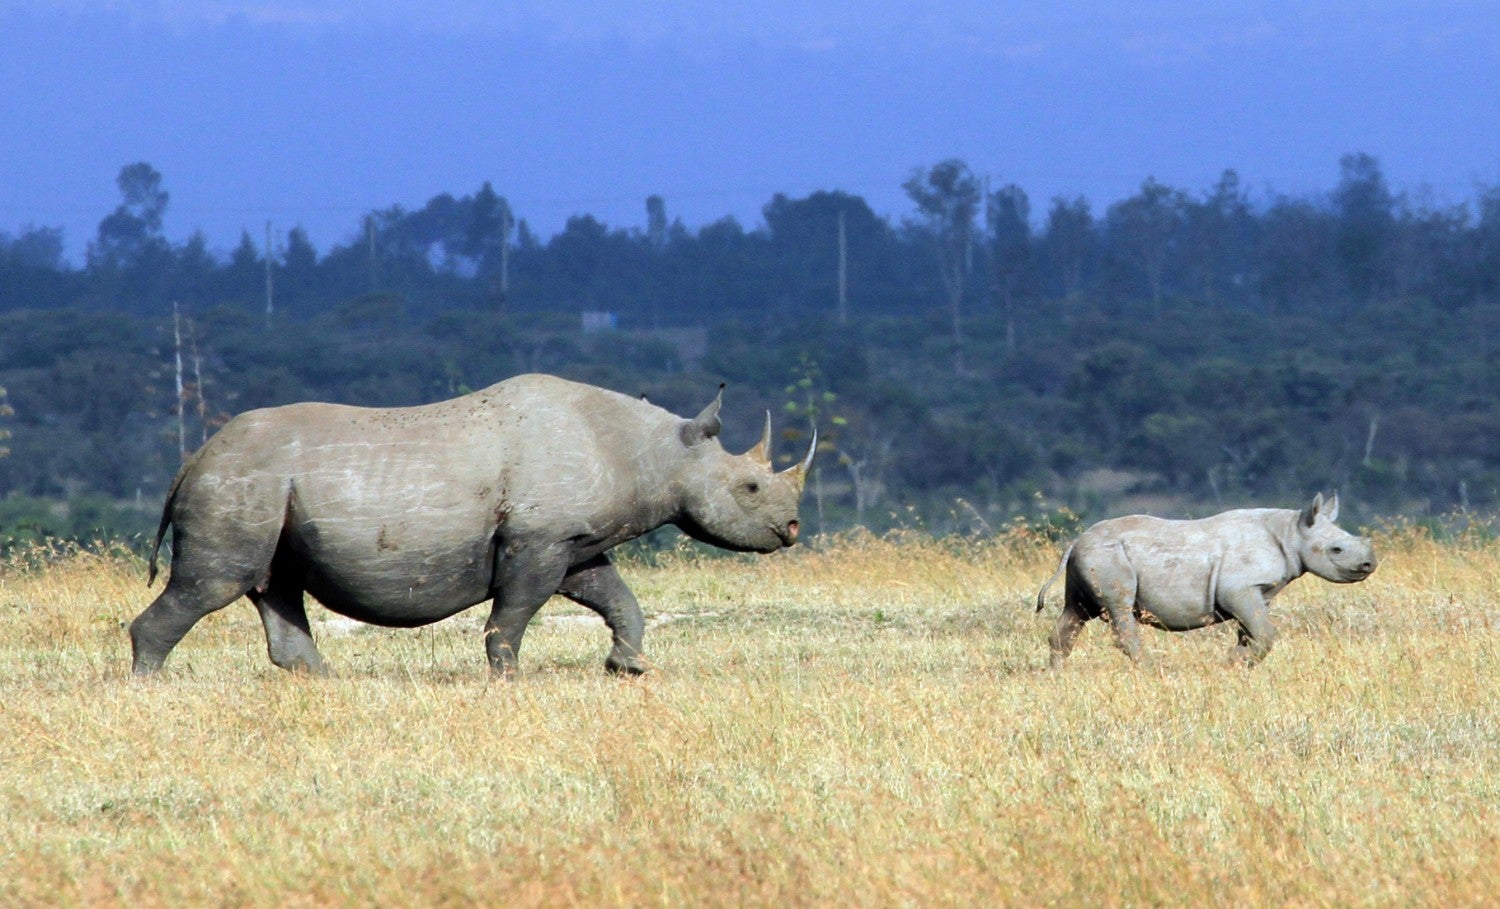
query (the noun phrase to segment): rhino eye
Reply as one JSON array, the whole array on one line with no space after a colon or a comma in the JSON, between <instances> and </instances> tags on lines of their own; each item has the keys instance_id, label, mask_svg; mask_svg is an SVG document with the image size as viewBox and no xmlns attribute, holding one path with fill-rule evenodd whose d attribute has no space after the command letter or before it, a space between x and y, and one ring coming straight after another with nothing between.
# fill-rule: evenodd
<instances>
[{"instance_id":1,"label":"rhino eye","mask_svg":"<svg viewBox=\"0 0 1500 909\"><path fill-rule=\"evenodd\" d=\"M758 494L760 487L757 481L747 481L743 487L746 492L752 494Z\"/></svg>"},{"instance_id":2,"label":"rhino eye","mask_svg":"<svg viewBox=\"0 0 1500 909\"><path fill-rule=\"evenodd\" d=\"M1344 549L1343 546L1335 545L1330 547L1330 552L1335 555L1343 553Z\"/></svg>"}]
</instances>

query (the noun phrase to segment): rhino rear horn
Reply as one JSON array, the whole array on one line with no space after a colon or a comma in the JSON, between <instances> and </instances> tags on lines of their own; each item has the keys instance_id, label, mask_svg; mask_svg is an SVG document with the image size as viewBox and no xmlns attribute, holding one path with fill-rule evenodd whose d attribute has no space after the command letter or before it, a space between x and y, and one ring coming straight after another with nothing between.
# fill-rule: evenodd
<instances>
[{"instance_id":1,"label":"rhino rear horn","mask_svg":"<svg viewBox=\"0 0 1500 909\"><path fill-rule=\"evenodd\" d=\"M719 435L722 428L722 424L718 415L722 402L723 384L721 383L717 396L698 416L684 423L681 432L682 441L691 448Z\"/></svg>"},{"instance_id":2,"label":"rhino rear horn","mask_svg":"<svg viewBox=\"0 0 1500 909\"><path fill-rule=\"evenodd\" d=\"M769 466L772 462L772 420L770 410L767 409L763 433L761 440L747 452L744 456L759 463Z\"/></svg>"}]
</instances>

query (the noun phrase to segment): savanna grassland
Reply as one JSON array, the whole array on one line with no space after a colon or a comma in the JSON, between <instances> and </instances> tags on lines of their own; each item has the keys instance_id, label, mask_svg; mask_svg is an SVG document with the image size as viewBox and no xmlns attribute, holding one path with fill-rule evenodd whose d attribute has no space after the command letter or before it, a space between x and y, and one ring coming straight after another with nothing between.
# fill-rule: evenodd
<instances>
[{"instance_id":1,"label":"savanna grassland","mask_svg":"<svg viewBox=\"0 0 1500 909\"><path fill-rule=\"evenodd\" d=\"M518 681L491 681L483 661L478 609L426 630L355 629L315 607L315 634L337 677L303 678L270 667L256 612L243 601L201 622L154 680L129 678L126 624L151 598L138 560L83 552L16 558L0 575L0 905L62 905L738 905L1472 905L1492 903L1500 883L1500 545L1477 536L1442 542L1407 528L1377 534L1383 567L1363 585L1297 581L1274 606L1282 636L1266 663L1250 671L1227 666L1228 631L1145 635L1150 666L1132 670L1094 622L1064 672L1046 672L1046 635L1058 606L1034 616L1031 600L1061 548L1022 531L984 540L848 537L763 558L715 558L687 549L621 566L648 613L647 649L656 670L639 681L610 678L601 670L609 636L597 617L554 600L529 631Z\"/></svg>"}]
</instances>

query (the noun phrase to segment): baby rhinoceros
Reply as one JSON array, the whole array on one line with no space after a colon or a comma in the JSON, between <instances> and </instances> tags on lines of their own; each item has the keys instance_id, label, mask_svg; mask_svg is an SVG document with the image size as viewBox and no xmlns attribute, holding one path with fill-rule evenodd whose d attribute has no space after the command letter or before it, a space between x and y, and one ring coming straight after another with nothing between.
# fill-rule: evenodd
<instances>
[{"instance_id":1,"label":"baby rhinoceros","mask_svg":"<svg viewBox=\"0 0 1500 909\"><path fill-rule=\"evenodd\" d=\"M1037 593L1037 612L1042 611L1046 592L1066 570L1064 608L1050 638L1052 668L1063 665L1086 621L1107 614L1119 646L1134 661L1141 659L1140 623L1172 631L1186 631L1232 620L1239 625L1235 656L1253 665L1268 653L1276 635L1269 616L1269 603L1287 584L1307 572L1337 583L1364 581L1377 567L1372 543L1335 526L1339 508L1337 493L1327 502L1319 493L1306 509L1240 509L1197 520L1169 520L1143 515L1120 517L1093 525L1068 547L1056 572Z\"/></svg>"}]
</instances>

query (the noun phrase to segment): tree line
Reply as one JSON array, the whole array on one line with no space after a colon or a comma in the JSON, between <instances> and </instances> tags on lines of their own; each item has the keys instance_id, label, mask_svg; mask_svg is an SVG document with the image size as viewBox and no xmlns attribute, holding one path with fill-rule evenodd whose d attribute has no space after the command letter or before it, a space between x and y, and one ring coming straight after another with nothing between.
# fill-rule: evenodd
<instances>
[{"instance_id":1,"label":"tree line","mask_svg":"<svg viewBox=\"0 0 1500 909\"><path fill-rule=\"evenodd\" d=\"M66 261L61 230L32 226L0 235L0 429L10 456L0 457L0 526L64 527L74 514L99 524L138 499L153 509L181 459L234 412L310 398L389 406L430 401L528 370L553 371L636 393L687 414L721 381L731 382L730 408L746 413L745 448L765 407L779 414L788 453L816 419L825 440L813 502L825 527L919 519L944 526L1002 521L1049 501L1100 514L1134 503L1185 512L1256 501L1298 501L1315 488L1338 485L1369 514L1495 507L1500 487L1500 187L1478 187L1474 200L1450 205L1391 189L1371 155L1349 154L1328 193L1252 199L1233 170L1198 192L1146 179L1136 193L1097 212L1085 197L1058 197L1039 207L1014 183L992 188L958 159L915 169L904 184L912 211L894 223L875 214L861 197L836 190L770 198L752 228L727 218L693 229L670 217L664 198L645 199L642 226L612 227L584 214L544 241L492 186L367 213L344 241L319 254L303 230L245 232L228 256L214 254L201 233L175 244L162 233L170 198L162 175L144 161L121 168L119 205L102 218L81 265Z\"/></svg>"}]
</instances>

